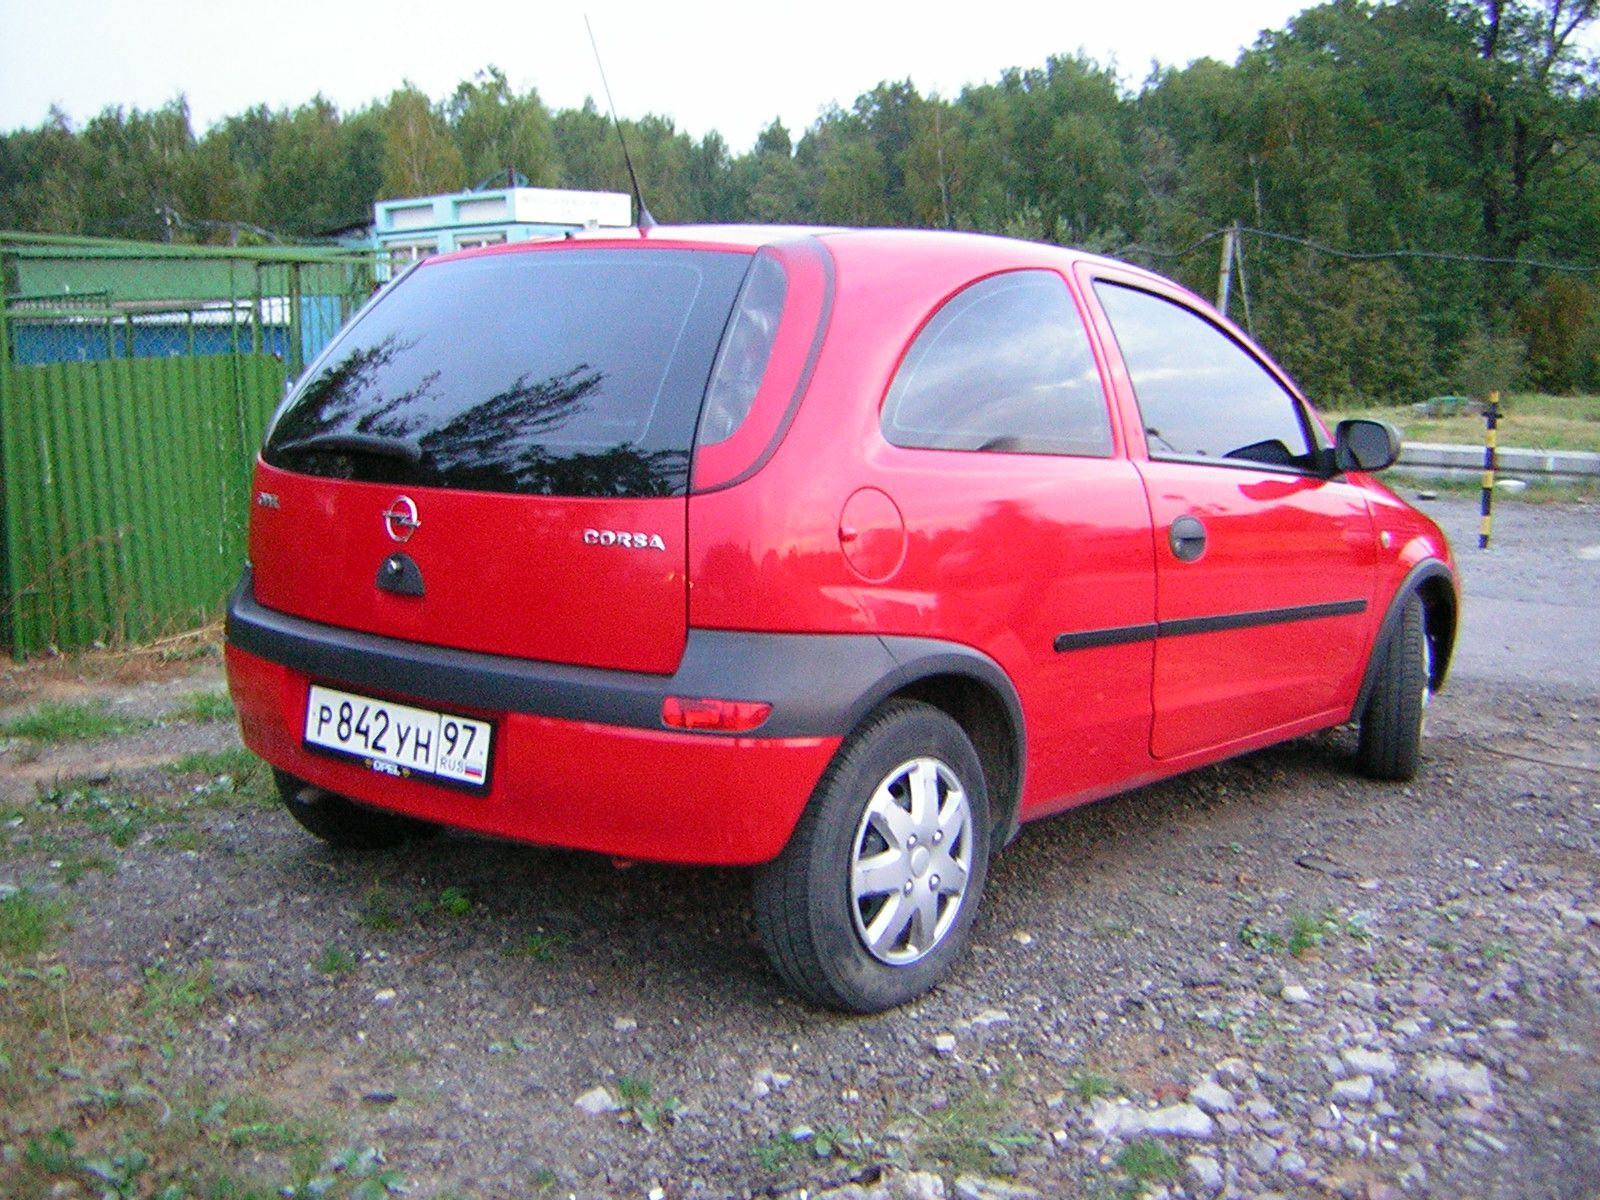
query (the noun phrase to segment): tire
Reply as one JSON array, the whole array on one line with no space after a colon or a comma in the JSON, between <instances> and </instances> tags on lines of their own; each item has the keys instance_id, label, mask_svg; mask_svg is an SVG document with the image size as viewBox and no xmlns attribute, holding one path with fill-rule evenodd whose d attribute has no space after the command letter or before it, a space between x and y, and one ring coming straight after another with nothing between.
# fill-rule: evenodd
<instances>
[{"instance_id":1,"label":"tire","mask_svg":"<svg viewBox=\"0 0 1600 1200\"><path fill-rule=\"evenodd\" d=\"M1370 778L1388 781L1412 780L1418 770L1426 709L1431 688L1431 662L1422 601L1414 593L1404 601L1399 623L1382 648L1373 690L1361 715L1357 759L1358 768Z\"/></svg>"},{"instance_id":2,"label":"tire","mask_svg":"<svg viewBox=\"0 0 1600 1200\"><path fill-rule=\"evenodd\" d=\"M284 807L303 828L334 848L348 850L368 850L392 848L411 841L423 840L438 833L439 826L413 818L368 808L308 783L280 770L274 769L275 780Z\"/></svg>"},{"instance_id":3,"label":"tire","mask_svg":"<svg viewBox=\"0 0 1600 1200\"><path fill-rule=\"evenodd\" d=\"M763 944L777 972L801 995L824 1006L863 1014L890 1009L923 994L944 978L966 947L986 880L990 851L990 811L985 779L976 751L960 726L944 712L921 702L894 701L874 713L845 741L815 791L782 855L758 871L754 891L755 913Z\"/></svg>"}]
</instances>

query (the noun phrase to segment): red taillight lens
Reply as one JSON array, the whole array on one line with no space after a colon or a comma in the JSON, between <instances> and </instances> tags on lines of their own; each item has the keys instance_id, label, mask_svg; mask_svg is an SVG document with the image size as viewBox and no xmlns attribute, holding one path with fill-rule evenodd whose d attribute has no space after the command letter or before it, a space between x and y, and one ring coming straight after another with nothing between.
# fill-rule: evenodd
<instances>
[{"instance_id":1,"label":"red taillight lens","mask_svg":"<svg viewBox=\"0 0 1600 1200\"><path fill-rule=\"evenodd\" d=\"M662 723L671 728L695 731L742 732L753 730L765 722L773 707L769 703L669 696L662 703Z\"/></svg>"}]
</instances>

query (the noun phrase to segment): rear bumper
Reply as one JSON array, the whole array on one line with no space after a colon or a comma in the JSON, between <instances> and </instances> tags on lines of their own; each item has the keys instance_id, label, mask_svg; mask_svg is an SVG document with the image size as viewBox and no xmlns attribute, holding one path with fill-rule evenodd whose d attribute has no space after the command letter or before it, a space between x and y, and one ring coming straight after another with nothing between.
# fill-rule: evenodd
<instances>
[{"instance_id":1,"label":"rear bumper","mask_svg":"<svg viewBox=\"0 0 1600 1200\"><path fill-rule=\"evenodd\" d=\"M247 746L274 766L353 800L449 826L530 842L642 859L714 865L742 865L768 861L780 852L853 717L849 680L818 678L819 655L850 678L871 678L893 661L878 638L710 634L674 677L583 669L446 650L337 629L264 609L253 600L248 573L229 603L226 659L230 686ZM383 774L309 750L302 743L308 687L314 682L492 719L498 728L489 794L477 796ZM753 735L682 733L660 725L661 698L669 694L773 701L773 718Z\"/></svg>"}]
</instances>

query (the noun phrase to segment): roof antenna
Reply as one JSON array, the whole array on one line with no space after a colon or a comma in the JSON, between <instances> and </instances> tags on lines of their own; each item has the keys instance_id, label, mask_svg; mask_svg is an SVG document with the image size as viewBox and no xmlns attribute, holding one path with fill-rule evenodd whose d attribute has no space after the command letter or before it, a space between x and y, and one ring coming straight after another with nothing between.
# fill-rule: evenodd
<instances>
[{"instance_id":1,"label":"roof antenna","mask_svg":"<svg viewBox=\"0 0 1600 1200\"><path fill-rule=\"evenodd\" d=\"M584 20L606 95L613 122L621 145L638 212L638 227L643 230L655 227L657 222L645 205L623 131L618 119L601 58L589 18L585 13Z\"/></svg>"}]
</instances>

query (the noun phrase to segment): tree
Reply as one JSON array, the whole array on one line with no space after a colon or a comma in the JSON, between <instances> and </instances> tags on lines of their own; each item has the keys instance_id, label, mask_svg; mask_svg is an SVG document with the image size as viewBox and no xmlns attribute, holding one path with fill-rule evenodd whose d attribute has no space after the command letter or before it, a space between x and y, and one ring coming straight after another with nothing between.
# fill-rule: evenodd
<instances>
[{"instance_id":1,"label":"tree","mask_svg":"<svg viewBox=\"0 0 1600 1200\"><path fill-rule=\"evenodd\" d=\"M552 186L556 181L557 171L550 115L534 89L516 96L500 69L490 64L470 81L462 81L444 107L444 117L452 132L469 181L474 185L508 172L519 173L533 186Z\"/></svg>"},{"instance_id":2,"label":"tree","mask_svg":"<svg viewBox=\"0 0 1600 1200\"><path fill-rule=\"evenodd\" d=\"M461 154L451 139L443 116L416 86L406 81L401 89L395 91L383 105L379 119L384 134L384 150L381 195L384 199L444 193L461 189L467 183Z\"/></svg>"}]
</instances>

